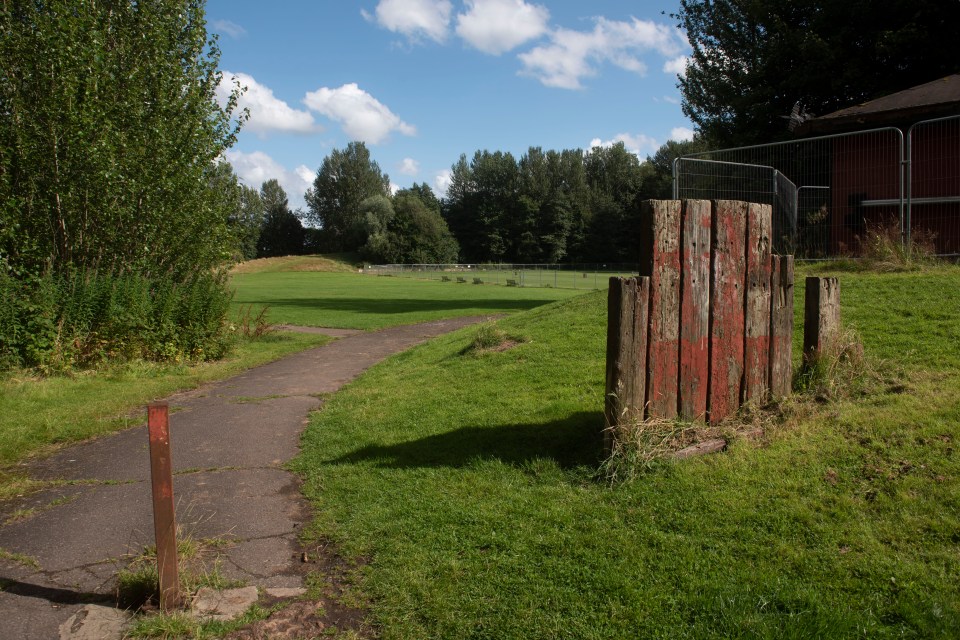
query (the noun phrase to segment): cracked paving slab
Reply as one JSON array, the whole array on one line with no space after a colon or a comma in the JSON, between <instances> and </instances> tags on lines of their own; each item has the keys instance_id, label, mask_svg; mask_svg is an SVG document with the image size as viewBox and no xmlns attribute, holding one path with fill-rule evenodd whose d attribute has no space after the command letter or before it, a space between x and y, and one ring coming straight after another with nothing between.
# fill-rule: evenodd
<instances>
[{"instance_id":1,"label":"cracked paving slab","mask_svg":"<svg viewBox=\"0 0 960 640\"><path fill-rule=\"evenodd\" d=\"M428 339L489 318L469 317L390 328L375 332L342 331L337 341L244 372L238 376L170 397L170 426L177 522L184 533L198 539L216 538L229 541L222 550L224 576L264 587L300 587L306 569L300 561L298 531L309 518L309 506L300 494L299 479L281 467L298 453L299 438L309 412L322 404L322 394L333 392L375 363ZM0 636L27 640L55 637L61 624L87 604L110 603L116 572L154 540L149 478L149 453L145 424L94 441L71 447L27 467L33 478L61 483L29 497L23 505L33 505L27 515L0 526L0 548L8 554L0 560Z\"/></svg>"}]
</instances>

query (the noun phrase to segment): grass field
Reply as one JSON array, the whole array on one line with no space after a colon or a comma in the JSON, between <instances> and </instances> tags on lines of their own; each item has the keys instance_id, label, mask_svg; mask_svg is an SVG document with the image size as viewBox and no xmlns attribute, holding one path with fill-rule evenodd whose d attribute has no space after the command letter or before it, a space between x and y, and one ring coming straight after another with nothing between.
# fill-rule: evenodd
<instances>
[{"instance_id":1,"label":"grass field","mask_svg":"<svg viewBox=\"0 0 960 640\"><path fill-rule=\"evenodd\" d=\"M483 284L493 284L507 286L576 289L582 292L607 288L610 277L637 275L636 271L612 271L589 268L582 270L549 268L554 265L473 265L468 268L455 268L435 269L428 265L415 266L395 265L393 269L368 269L365 273L372 276L383 275L446 282L453 284L474 284L475 279L479 279ZM599 265L583 265L587 267L599 267Z\"/></svg>"},{"instance_id":2,"label":"grass field","mask_svg":"<svg viewBox=\"0 0 960 640\"><path fill-rule=\"evenodd\" d=\"M230 281L236 292L234 302L235 308L245 305L269 306L269 320L276 323L343 328L374 329L460 316L517 312L578 294L575 290L462 284L404 278L367 276L356 273L284 271L235 274Z\"/></svg>"},{"instance_id":3,"label":"grass field","mask_svg":"<svg viewBox=\"0 0 960 640\"><path fill-rule=\"evenodd\" d=\"M463 330L388 360L337 394L312 418L296 465L318 515L309 535L333 539L350 557L363 558L354 597L367 601L384 638L808 638L959 637L960 629L960 458L955 452L960 427L960 270L952 267L899 275L840 273L844 320L860 333L870 360L881 373L861 397L824 404L805 402L759 442L735 441L726 453L682 462L656 464L633 482L611 486L598 479L604 365L605 295L598 291L499 320L497 328L522 340L511 350L474 354L465 351L478 329ZM802 308L802 270L796 293Z\"/></svg>"}]
</instances>

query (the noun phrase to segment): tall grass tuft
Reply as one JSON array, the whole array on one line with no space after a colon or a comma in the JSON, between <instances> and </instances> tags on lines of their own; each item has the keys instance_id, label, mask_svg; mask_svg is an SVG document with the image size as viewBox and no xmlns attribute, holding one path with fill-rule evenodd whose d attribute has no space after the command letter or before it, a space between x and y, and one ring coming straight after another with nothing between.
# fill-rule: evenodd
<instances>
[{"instance_id":1,"label":"tall grass tuft","mask_svg":"<svg viewBox=\"0 0 960 640\"><path fill-rule=\"evenodd\" d=\"M892 219L878 223L867 223L865 234L862 238L858 237L858 251L862 268L868 270L882 272L893 272L914 270L937 264L935 241L936 233L920 229L912 231L909 244L902 241L899 221Z\"/></svg>"}]
</instances>

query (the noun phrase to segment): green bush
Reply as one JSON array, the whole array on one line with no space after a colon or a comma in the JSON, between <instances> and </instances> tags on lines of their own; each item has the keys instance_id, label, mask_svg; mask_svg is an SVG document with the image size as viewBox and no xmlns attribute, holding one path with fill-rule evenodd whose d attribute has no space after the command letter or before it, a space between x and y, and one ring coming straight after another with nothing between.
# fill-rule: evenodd
<instances>
[{"instance_id":1,"label":"green bush","mask_svg":"<svg viewBox=\"0 0 960 640\"><path fill-rule=\"evenodd\" d=\"M92 366L103 361L141 359L168 361L216 359L224 355L230 343L225 323L231 297L223 274L201 273L181 282L165 277L151 279L135 275L113 275L90 272L77 272L68 276L47 276L24 281L0 272L0 367L26 366L57 370Z\"/></svg>"}]
</instances>

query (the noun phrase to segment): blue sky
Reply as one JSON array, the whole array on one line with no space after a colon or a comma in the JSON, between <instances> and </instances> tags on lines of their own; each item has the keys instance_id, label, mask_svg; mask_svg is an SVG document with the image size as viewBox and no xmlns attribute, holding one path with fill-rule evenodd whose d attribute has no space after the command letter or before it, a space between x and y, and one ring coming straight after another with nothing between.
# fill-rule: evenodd
<instances>
[{"instance_id":1,"label":"blue sky","mask_svg":"<svg viewBox=\"0 0 960 640\"><path fill-rule=\"evenodd\" d=\"M470 158L477 149L509 151L519 158L531 145L549 149L588 148L621 140L643 159L668 139L690 138L692 124L682 115L676 82L690 45L668 14L677 10L677 2L474 0L274 0L208 0L208 29L220 34L221 66L227 81L235 75L248 89L242 101L252 116L228 157L243 181L258 188L265 179L277 178L288 192L292 208L303 206L303 193L328 153L361 139L396 188L426 181L442 196L450 167L463 152Z\"/></svg>"}]
</instances>

